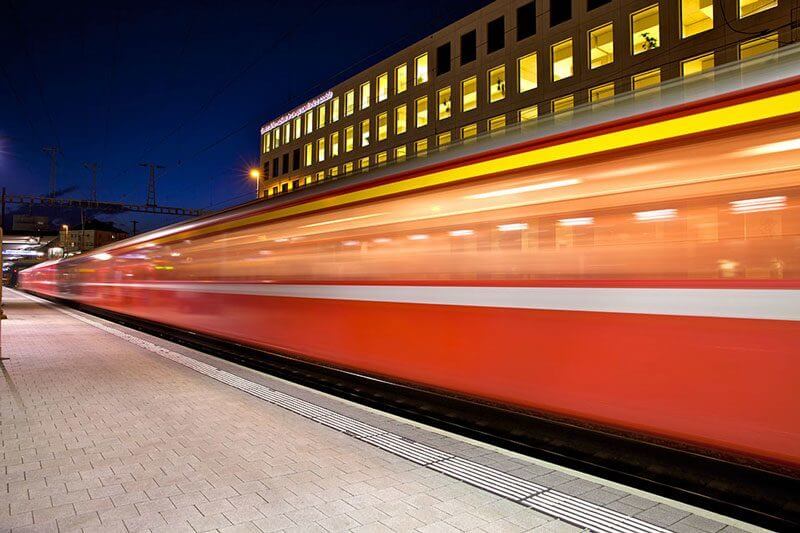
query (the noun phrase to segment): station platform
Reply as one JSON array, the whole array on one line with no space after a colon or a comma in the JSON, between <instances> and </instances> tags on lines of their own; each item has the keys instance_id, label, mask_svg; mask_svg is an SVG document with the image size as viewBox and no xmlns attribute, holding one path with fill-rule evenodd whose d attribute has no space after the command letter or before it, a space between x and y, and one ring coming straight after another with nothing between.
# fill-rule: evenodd
<instances>
[{"instance_id":1,"label":"station platform","mask_svg":"<svg viewBox=\"0 0 800 533\"><path fill-rule=\"evenodd\" d=\"M302 387L120 325L13 290L5 289L0 388L0 531L200 531L513 532L624 531L630 533L759 531L747 524L407 421Z\"/></svg>"}]
</instances>

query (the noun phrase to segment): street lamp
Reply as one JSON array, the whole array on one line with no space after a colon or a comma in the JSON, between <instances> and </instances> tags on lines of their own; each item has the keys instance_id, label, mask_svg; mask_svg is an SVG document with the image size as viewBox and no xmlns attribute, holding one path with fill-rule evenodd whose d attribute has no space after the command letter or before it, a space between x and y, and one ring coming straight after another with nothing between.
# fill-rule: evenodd
<instances>
[{"instance_id":1,"label":"street lamp","mask_svg":"<svg viewBox=\"0 0 800 533\"><path fill-rule=\"evenodd\" d=\"M249 170L249 174L250 178L256 180L256 189L257 195L258 197L260 179L261 177L261 173L260 169L254 167Z\"/></svg>"}]
</instances>

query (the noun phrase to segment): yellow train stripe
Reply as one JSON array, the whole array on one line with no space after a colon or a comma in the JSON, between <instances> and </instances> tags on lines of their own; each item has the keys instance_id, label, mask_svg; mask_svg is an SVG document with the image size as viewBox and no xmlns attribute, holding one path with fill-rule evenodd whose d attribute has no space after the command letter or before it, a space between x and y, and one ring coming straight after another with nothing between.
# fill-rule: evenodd
<instances>
[{"instance_id":1,"label":"yellow train stripe","mask_svg":"<svg viewBox=\"0 0 800 533\"><path fill-rule=\"evenodd\" d=\"M403 180L266 212L204 228L200 228L161 238L155 242L164 243L179 239L192 238L213 231L229 230L256 223L265 222L387 196L460 181L501 172L505 172L547 163L679 137L781 116L800 111L800 90L766 98L621 130L515 154L430 173Z\"/></svg>"}]
</instances>

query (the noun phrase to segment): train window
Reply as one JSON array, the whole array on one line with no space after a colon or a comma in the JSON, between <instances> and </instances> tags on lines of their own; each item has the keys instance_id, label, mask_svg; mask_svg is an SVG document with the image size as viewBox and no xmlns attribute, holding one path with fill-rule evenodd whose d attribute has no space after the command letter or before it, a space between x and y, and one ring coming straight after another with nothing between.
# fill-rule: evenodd
<instances>
[{"instance_id":1,"label":"train window","mask_svg":"<svg viewBox=\"0 0 800 533\"><path fill-rule=\"evenodd\" d=\"M681 0L680 4L681 20L681 37L686 38L708 30L712 30L714 23L714 12L713 0Z\"/></svg>"},{"instance_id":2,"label":"train window","mask_svg":"<svg viewBox=\"0 0 800 533\"><path fill-rule=\"evenodd\" d=\"M739 0L739 17L741 18L755 14L778 6L778 0Z\"/></svg>"},{"instance_id":3,"label":"train window","mask_svg":"<svg viewBox=\"0 0 800 533\"><path fill-rule=\"evenodd\" d=\"M421 154L426 152L428 148L428 143L427 138L422 138L424 139L419 140L414 143L415 151L416 154Z\"/></svg>"},{"instance_id":4,"label":"train window","mask_svg":"<svg viewBox=\"0 0 800 533\"><path fill-rule=\"evenodd\" d=\"M589 96L590 102L597 102L613 97L615 93L614 81L597 87L593 88L589 90Z\"/></svg>"},{"instance_id":5,"label":"train window","mask_svg":"<svg viewBox=\"0 0 800 533\"><path fill-rule=\"evenodd\" d=\"M414 63L415 85L419 85L428 82L428 54L424 53L414 58Z\"/></svg>"},{"instance_id":6,"label":"train window","mask_svg":"<svg viewBox=\"0 0 800 533\"><path fill-rule=\"evenodd\" d=\"M534 89L538 86L537 53L534 52L518 59L518 91L521 93Z\"/></svg>"},{"instance_id":7,"label":"train window","mask_svg":"<svg viewBox=\"0 0 800 533\"><path fill-rule=\"evenodd\" d=\"M404 104L395 108L395 134L404 134L407 130L407 106Z\"/></svg>"},{"instance_id":8,"label":"train window","mask_svg":"<svg viewBox=\"0 0 800 533\"><path fill-rule=\"evenodd\" d=\"M505 98L506 92L505 65L501 65L488 71L489 101L491 103L496 102Z\"/></svg>"},{"instance_id":9,"label":"train window","mask_svg":"<svg viewBox=\"0 0 800 533\"><path fill-rule=\"evenodd\" d=\"M268 131L263 135L262 140L262 149L263 153L268 153L270 149L271 134L272 133Z\"/></svg>"},{"instance_id":10,"label":"train window","mask_svg":"<svg viewBox=\"0 0 800 533\"><path fill-rule=\"evenodd\" d=\"M460 131L461 135L461 139L468 139L477 136L477 124L473 123L462 127Z\"/></svg>"},{"instance_id":11,"label":"train window","mask_svg":"<svg viewBox=\"0 0 800 533\"><path fill-rule=\"evenodd\" d=\"M289 153L287 152L282 155L282 174L287 174L289 171Z\"/></svg>"},{"instance_id":12,"label":"train window","mask_svg":"<svg viewBox=\"0 0 800 533\"><path fill-rule=\"evenodd\" d=\"M308 111L304 114L305 126L305 134L311 134L314 128L313 119L313 109Z\"/></svg>"},{"instance_id":13,"label":"train window","mask_svg":"<svg viewBox=\"0 0 800 533\"><path fill-rule=\"evenodd\" d=\"M415 100L415 125L417 128L426 126L428 123L428 100L427 96L424 96Z\"/></svg>"},{"instance_id":14,"label":"train window","mask_svg":"<svg viewBox=\"0 0 800 533\"><path fill-rule=\"evenodd\" d=\"M368 169L369 165L369 157L363 157L358 160L358 163L359 169L364 170Z\"/></svg>"},{"instance_id":15,"label":"train window","mask_svg":"<svg viewBox=\"0 0 800 533\"><path fill-rule=\"evenodd\" d=\"M475 60L477 56L477 43L476 30L473 30L460 36L460 52L461 56L460 63L463 66Z\"/></svg>"},{"instance_id":16,"label":"train window","mask_svg":"<svg viewBox=\"0 0 800 533\"><path fill-rule=\"evenodd\" d=\"M394 156L395 160L400 161L404 160L406 156L407 152L406 144L401 146L399 146L394 149Z\"/></svg>"},{"instance_id":17,"label":"train window","mask_svg":"<svg viewBox=\"0 0 800 533\"><path fill-rule=\"evenodd\" d=\"M377 124L376 126L377 140L382 141L386 139L388 135L388 113L384 112L378 115L376 120Z\"/></svg>"},{"instance_id":18,"label":"train window","mask_svg":"<svg viewBox=\"0 0 800 533\"><path fill-rule=\"evenodd\" d=\"M638 90L655 86L661 84L661 73L659 68L651 70L632 76L632 90Z\"/></svg>"},{"instance_id":19,"label":"train window","mask_svg":"<svg viewBox=\"0 0 800 533\"><path fill-rule=\"evenodd\" d=\"M451 68L451 46L449 42L437 47L436 56L436 75L438 76L449 72Z\"/></svg>"},{"instance_id":20,"label":"train window","mask_svg":"<svg viewBox=\"0 0 800 533\"><path fill-rule=\"evenodd\" d=\"M774 50L778 48L778 33L774 33L763 37L749 40L740 44L739 47L739 55L740 59L746 59Z\"/></svg>"},{"instance_id":21,"label":"train window","mask_svg":"<svg viewBox=\"0 0 800 533\"><path fill-rule=\"evenodd\" d=\"M339 131L330 134L330 156L335 157L339 155Z\"/></svg>"},{"instance_id":22,"label":"train window","mask_svg":"<svg viewBox=\"0 0 800 533\"><path fill-rule=\"evenodd\" d=\"M339 96L332 98L330 105L331 109L331 114L330 112L331 117L330 119L332 123L338 121L339 117Z\"/></svg>"},{"instance_id":23,"label":"train window","mask_svg":"<svg viewBox=\"0 0 800 533\"><path fill-rule=\"evenodd\" d=\"M714 67L714 52L711 53L685 60L681 62L681 71L683 77L698 74L711 69Z\"/></svg>"},{"instance_id":24,"label":"train window","mask_svg":"<svg viewBox=\"0 0 800 533\"><path fill-rule=\"evenodd\" d=\"M299 116L295 118L293 122L294 126L294 137L295 139L299 139L301 137L302 133L302 118Z\"/></svg>"},{"instance_id":25,"label":"train window","mask_svg":"<svg viewBox=\"0 0 800 533\"><path fill-rule=\"evenodd\" d=\"M325 127L326 123L326 111L327 109L325 105L323 105L318 107L317 116L317 128L319 129Z\"/></svg>"},{"instance_id":26,"label":"train window","mask_svg":"<svg viewBox=\"0 0 800 533\"><path fill-rule=\"evenodd\" d=\"M360 124L360 137L361 141L360 142L362 147L369 146L370 142L370 119L363 119Z\"/></svg>"},{"instance_id":27,"label":"train window","mask_svg":"<svg viewBox=\"0 0 800 533\"><path fill-rule=\"evenodd\" d=\"M451 141L451 131L446 131L448 132L444 132L437 135L437 146L443 146L449 144Z\"/></svg>"},{"instance_id":28,"label":"train window","mask_svg":"<svg viewBox=\"0 0 800 533\"><path fill-rule=\"evenodd\" d=\"M386 100L388 97L388 73L382 73L377 77L376 82L376 101L379 102Z\"/></svg>"},{"instance_id":29,"label":"train window","mask_svg":"<svg viewBox=\"0 0 800 533\"><path fill-rule=\"evenodd\" d=\"M325 137L317 139L317 161L320 162L324 161L326 156L325 145Z\"/></svg>"},{"instance_id":30,"label":"train window","mask_svg":"<svg viewBox=\"0 0 800 533\"><path fill-rule=\"evenodd\" d=\"M475 109L477 106L477 78L474 76L462 81L461 85L462 91L461 90L462 111L467 111Z\"/></svg>"},{"instance_id":31,"label":"train window","mask_svg":"<svg viewBox=\"0 0 800 533\"><path fill-rule=\"evenodd\" d=\"M589 58L590 68L594 69L614 62L614 52L613 23L609 23L589 31L588 35L589 39Z\"/></svg>"},{"instance_id":32,"label":"train window","mask_svg":"<svg viewBox=\"0 0 800 533\"><path fill-rule=\"evenodd\" d=\"M631 15L631 46L632 54L636 55L658 47L660 46L660 35L659 8L657 4L648 7L636 12Z\"/></svg>"},{"instance_id":33,"label":"train window","mask_svg":"<svg viewBox=\"0 0 800 533\"><path fill-rule=\"evenodd\" d=\"M345 93L344 116L349 116L353 114L355 109L355 90L350 90Z\"/></svg>"},{"instance_id":34,"label":"train window","mask_svg":"<svg viewBox=\"0 0 800 533\"><path fill-rule=\"evenodd\" d=\"M536 34L536 5L534 0L517 8L516 12L517 28L517 41L521 40Z\"/></svg>"},{"instance_id":35,"label":"train window","mask_svg":"<svg viewBox=\"0 0 800 533\"><path fill-rule=\"evenodd\" d=\"M504 128L506 124L506 119L505 115L501 115L488 119L487 124L487 129L490 131L495 131Z\"/></svg>"},{"instance_id":36,"label":"train window","mask_svg":"<svg viewBox=\"0 0 800 533\"><path fill-rule=\"evenodd\" d=\"M293 150L292 159L292 170L297 170L300 168L301 154L300 148L298 147Z\"/></svg>"},{"instance_id":37,"label":"train window","mask_svg":"<svg viewBox=\"0 0 800 533\"><path fill-rule=\"evenodd\" d=\"M375 160L376 164L381 164L386 162L387 160L387 151L383 151L378 153L375 155Z\"/></svg>"},{"instance_id":38,"label":"train window","mask_svg":"<svg viewBox=\"0 0 800 533\"><path fill-rule=\"evenodd\" d=\"M535 119L538 117L538 106L534 105L529 107L524 108L519 111L519 121L523 122Z\"/></svg>"},{"instance_id":39,"label":"train window","mask_svg":"<svg viewBox=\"0 0 800 533\"><path fill-rule=\"evenodd\" d=\"M451 97L451 90L450 85L441 89L437 93L437 99L438 119L441 120L449 118L452 114Z\"/></svg>"},{"instance_id":40,"label":"train window","mask_svg":"<svg viewBox=\"0 0 800 533\"><path fill-rule=\"evenodd\" d=\"M395 68L395 94L399 94L406 91L407 87L407 64L403 64Z\"/></svg>"},{"instance_id":41,"label":"train window","mask_svg":"<svg viewBox=\"0 0 800 533\"><path fill-rule=\"evenodd\" d=\"M571 38L555 44L551 46L551 54L552 76L553 81L557 81L571 77L573 74L573 42Z\"/></svg>"},{"instance_id":42,"label":"train window","mask_svg":"<svg viewBox=\"0 0 800 533\"><path fill-rule=\"evenodd\" d=\"M564 113L572 110L574 106L574 98L571 94L567 96L552 100L551 104L552 108L552 113L557 114Z\"/></svg>"},{"instance_id":43,"label":"train window","mask_svg":"<svg viewBox=\"0 0 800 533\"><path fill-rule=\"evenodd\" d=\"M370 104L370 98L371 85L369 81L368 81L360 85L360 109L362 110L368 108Z\"/></svg>"},{"instance_id":44,"label":"train window","mask_svg":"<svg viewBox=\"0 0 800 533\"><path fill-rule=\"evenodd\" d=\"M501 49L504 48L504 38L505 34L504 25L504 18L502 16L487 23L487 53L492 53Z\"/></svg>"},{"instance_id":45,"label":"train window","mask_svg":"<svg viewBox=\"0 0 800 533\"><path fill-rule=\"evenodd\" d=\"M354 126L347 126L344 131L344 148L345 152L349 152L353 150L354 146Z\"/></svg>"},{"instance_id":46,"label":"train window","mask_svg":"<svg viewBox=\"0 0 800 533\"><path fill-rule=\"evenodd\" d=\"M304 166L311 166L313 163L313 147L312 143L307 143L304 147Z\"/></svg>"}]
</instances>

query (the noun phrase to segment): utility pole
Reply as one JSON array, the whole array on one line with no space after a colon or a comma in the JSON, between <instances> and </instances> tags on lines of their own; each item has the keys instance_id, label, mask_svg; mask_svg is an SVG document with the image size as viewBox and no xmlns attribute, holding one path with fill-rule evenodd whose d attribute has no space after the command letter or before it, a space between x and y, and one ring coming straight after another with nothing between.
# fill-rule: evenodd
<instances>
[{"instance_id":1,"label":"utility pole","mask_svg":"<svg viewBox=\"0 0 800 533\"><path fill-rule=\"evenodd\" d=\"M49 193L49 197L55 197L56 191L57 156L60 154L60 148L56 146L47 146L42 148L43 152L49 156L50 160L50 170Z\"/></svg>"},{"instance_id":2,"label":"utility pole","mask_svg":"<svg viewBox=\"0 0 800 533\"><path fill-rule=\"evenodd\" d=\"M94 162L90 163L83 163L84 168L88 169L91 174L91 179L90 200L93 202L97 202L97 198L96 179L97 171L99 167L97 163Z\"/></svg>"},{"instance_id":3,"label":"utility pole","mask_svg":"<svg viewBox=\"0 0 800 533\"><path fill-rule=\"evenodd\" d=\"M157 169L164 169L164 166L153 163L140 163L140 166L149 168L147 195L146 206L156 206L156 194L155 190L156 172Z\"/></svg>"}]
</instances>

